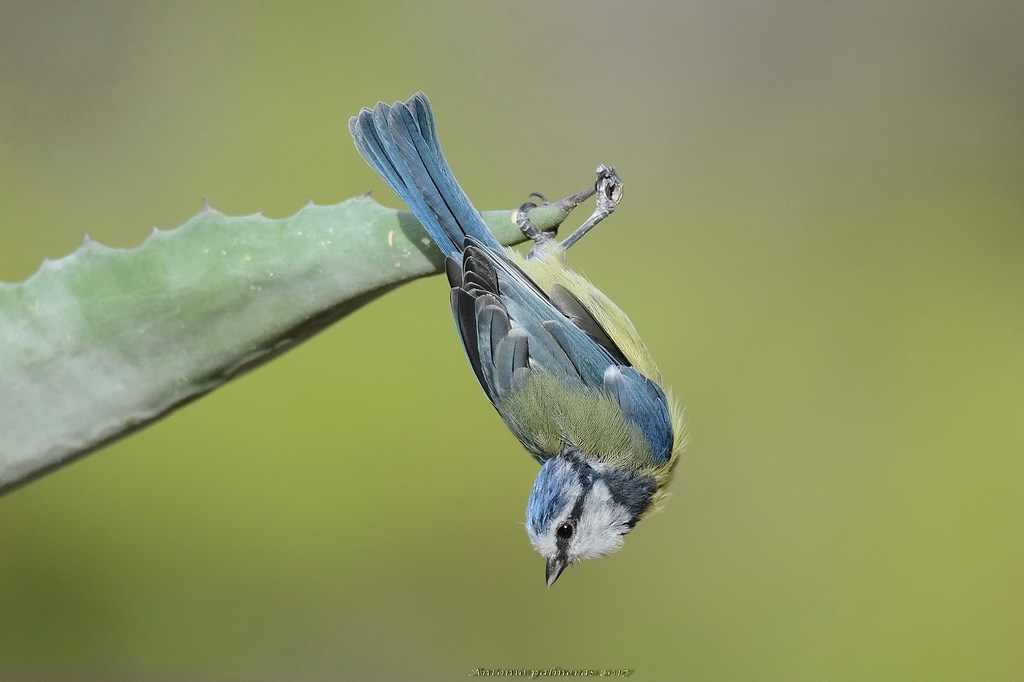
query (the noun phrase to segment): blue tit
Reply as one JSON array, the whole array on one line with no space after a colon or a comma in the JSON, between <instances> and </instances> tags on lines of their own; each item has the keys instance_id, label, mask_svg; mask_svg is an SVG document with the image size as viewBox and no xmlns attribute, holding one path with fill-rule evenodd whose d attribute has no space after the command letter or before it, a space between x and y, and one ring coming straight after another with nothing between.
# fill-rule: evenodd
<instances>
[{"instance_id":1,"label":"blue tit","mask_svg":"<svg viewBox=\"0 0 1024 682\"><path fill-rule=\"evenodd\" d=\"M513 216L534 244L527 256L499 244L456 181L441 150L429 101L422 92L407 101L363 110L349 122L358 152L404 201L446 257L452 312L467 358L483 390L513 434L541 466L528 500L526 529L533 546L546 558L546 581L549 588L567 565L582 559L599 557L620 549L624 536L661 502L684 443L682 413L666 395L658 369L631 321L615 304L585 278L566 266L565 250L614 209L621 195L621 182L610 167L600 165L596 185L597 211L561 243L529 222L527 203Z\"/></svg>"}]
</instances>

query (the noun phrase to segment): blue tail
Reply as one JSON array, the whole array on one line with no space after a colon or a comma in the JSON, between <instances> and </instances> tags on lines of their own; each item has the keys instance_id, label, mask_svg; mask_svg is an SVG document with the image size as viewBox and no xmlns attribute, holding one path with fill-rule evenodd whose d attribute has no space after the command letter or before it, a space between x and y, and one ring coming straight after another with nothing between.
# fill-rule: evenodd
<instances>
[{"instance_id":1,"label":"blue tail","mask_svg":"<svg viewBox=\"0 0 1024 682\"><path fill-rule=\"evenodd\" d=\"M391 107L379 102L373 110L365 108L348 123L359 153L402 199L446 256L455 256L464 249L467 236L482 244L500 250L499 244L454 178L440 148L429 101L420 91L405 103L397 102Z\"/></svg>"}]
</instances>

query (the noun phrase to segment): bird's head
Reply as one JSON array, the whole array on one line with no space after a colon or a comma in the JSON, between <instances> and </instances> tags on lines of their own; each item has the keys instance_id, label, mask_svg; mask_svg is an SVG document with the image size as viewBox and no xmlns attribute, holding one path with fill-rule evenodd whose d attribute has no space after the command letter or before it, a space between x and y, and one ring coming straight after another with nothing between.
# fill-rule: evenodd
<instances>
[{"instance_id":1,"label":"bird's head","mask_svg":"<svg viewBox=\"0 0 1024 682\"><path fill-rule=\"evenodd\" d=\"M550 588L566 566L579 560L603 556L620 549L624 535L632 529L649 507L657 485L654 478L646 473L613 468L604 463L588 459L584 453L572 448L568 448L560 454L545 461L532 489L527 507L527 531L533 545L546 558L546 582Z\"/></svg>"}]
</instances>

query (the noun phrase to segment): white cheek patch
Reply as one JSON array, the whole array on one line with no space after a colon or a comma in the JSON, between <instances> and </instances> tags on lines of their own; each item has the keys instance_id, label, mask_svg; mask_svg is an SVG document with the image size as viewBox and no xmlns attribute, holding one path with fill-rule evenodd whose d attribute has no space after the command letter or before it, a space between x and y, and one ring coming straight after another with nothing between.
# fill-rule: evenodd
<instances>
[{"instance_id":1,"label":"white cheek patch","mask_svg":"<svg viewBox=\"0 0 1024 682\"><path fill-rule=\"evenodd\" d=\"M613 501L611 494L606 484L599 479L595 482L585 500L580 520L569 551L571 560L595 558L614 552L621 548L624 534L629 530L630 513L626 507Z\"/></svg>"}]
</instances>

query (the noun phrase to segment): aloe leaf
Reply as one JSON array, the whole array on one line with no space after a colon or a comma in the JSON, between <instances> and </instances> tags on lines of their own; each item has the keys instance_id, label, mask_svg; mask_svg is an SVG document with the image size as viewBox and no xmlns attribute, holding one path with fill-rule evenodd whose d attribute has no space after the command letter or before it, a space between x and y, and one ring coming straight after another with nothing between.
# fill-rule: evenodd
<instances>
[{"instance_id":1,"label":"aloe leaf","mask_svg":"<svg viewBox=\"0 0 1024 682\"><path fill-rule=\"evenodd\" d=\"M128 434L290 348L400 284L443 271L443 257L411 213L385 208L367 196L328 206L308 205L289 218L269 219L259 214L232 218L208 207L177 229L154 232L135 249L115 249L89 240L69 257L45 262L39 271L22 283L0 282L0 494ZM524 241L508 211L485 212L482 216L503 244ZM569 212L554 204L531 211L531 219L543 229L554 229Z\"/></svg>"}]
</instances>

